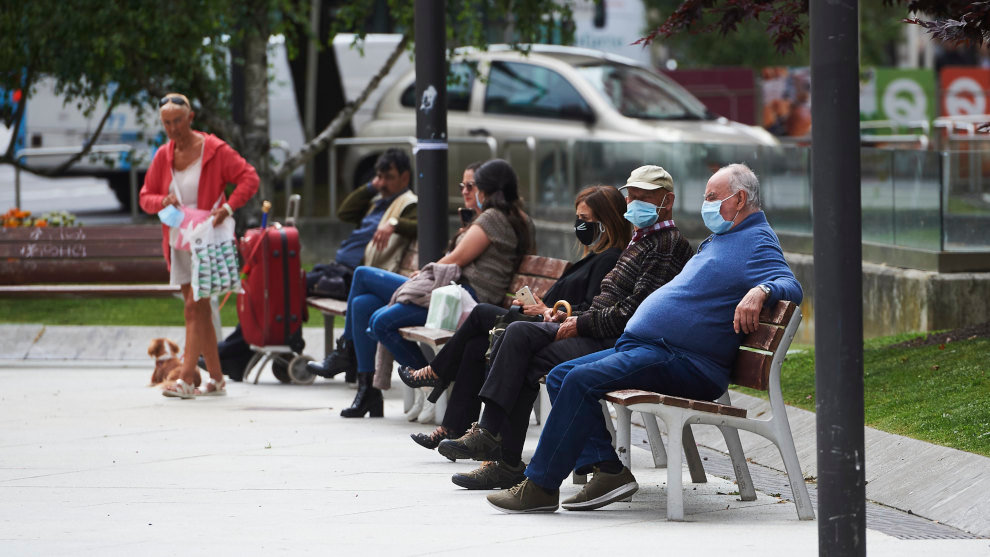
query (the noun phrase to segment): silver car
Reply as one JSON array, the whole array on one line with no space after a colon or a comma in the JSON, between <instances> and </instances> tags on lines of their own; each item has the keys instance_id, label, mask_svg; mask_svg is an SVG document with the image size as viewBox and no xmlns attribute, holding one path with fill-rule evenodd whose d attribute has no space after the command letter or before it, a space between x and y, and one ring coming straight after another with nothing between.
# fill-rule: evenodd
<instances>
[{"instance_id":1,"label":"silver car","mask_svg":"<svg viewBox=\"0 0 990 557\"><path fill-rule=\"evenodd\" d=\"M588 140L597 141L778 145L778 141L764 129L737 123L710 113L698 99L671 79L629 59L589 49L535 44L527 55L500 44L485 51L459 49L452 60L447 92L447 126L450 139L449 175L457 177L468 162L491 157L489 147L458 144L456 138L494 138L498 155L509 158L519 173L524 196L528 191L542 197L565 181L563 169L567 164L618 166L624 179L632 162L612 160L567 160L566 144ZM415 137L415 73L410 69L383 94L372 119L355 134L361 138ZM383 147L350 147L344 159L342 177L353 184L362 183L370 177L374 160ZM456 202L457 192L452 185L450 197Z\"/></svg>"}]
</instances>

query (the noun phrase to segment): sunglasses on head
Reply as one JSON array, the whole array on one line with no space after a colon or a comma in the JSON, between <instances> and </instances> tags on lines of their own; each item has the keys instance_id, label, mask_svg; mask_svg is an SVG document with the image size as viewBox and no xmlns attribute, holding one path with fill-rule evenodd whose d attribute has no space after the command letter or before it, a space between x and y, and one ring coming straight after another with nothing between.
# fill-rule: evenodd
<instances>
[{"instance_id":1,"label":"sunglasses on head","mask_svg":"<svg viewBox=\"0 0 990 557\"><path fill-rule=\"evenodd\" d=\"M167 96L160 99L159 103L159 107L165 106L168 102L172 102L174 104L182 106L186 106L186 102L183 98L176 96Z\"/></svg>"}]
</instances>

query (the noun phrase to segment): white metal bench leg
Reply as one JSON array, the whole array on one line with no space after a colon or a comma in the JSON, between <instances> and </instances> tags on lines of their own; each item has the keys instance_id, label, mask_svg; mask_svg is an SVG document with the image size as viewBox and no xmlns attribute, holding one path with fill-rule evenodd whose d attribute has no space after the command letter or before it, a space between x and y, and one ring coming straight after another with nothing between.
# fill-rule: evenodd
<instances>
[{"instance_id":1,"label":"white metal bench leg","mask_svg":"<svg viewBox=\"0 0 990 557\"><path fill-rule=\"evenodd\" d=\"M723 435L727 447L734 471L740 495L741 500L746 501L751 501L756 500L755 488L748 467L737 429L729 426L718 426Z\"/></svg>"},{"instance_id":2,"label":"white metal bench leg","mask_svg":"<svg viewBox=\"0 0 990 557\"><path fill-rule=\"evenodd\" d=\"M644 423L648 436L650 448L653 456L654 464L656 468L663 468L667 466L667 456L656 416L646 412L639 412ZM619 405L612 405L618 412Z\"/></svg>"},{"instance_id":3,"label":"white metal bench leg","mask_svg":"<svg viewBox=\"0 0 990 557\"><path fill-rule=\"evenodd\" d=\"M785 420L782 427L783 433L777 431L778 439L774 441L779 450L788 476L798 515L801 520L811 520L815 518L815 514L800 467L789 426Z\"/></svg>"},{"instance_id":4,"label":"white metal bench leg","mask_svg":"<svg viewBox=\"0 0 990 557\"><path fill-rule=\"evenodd\" d=\"M540 392L537 406L538 410L537 417L537 424L545 423L551 409L551 403L546 385L541 382L540 385Z\"/></svg>"},{"instance_id":5,"label":"white metal bench leg","mask_svg":"<svg viewBox=\"0 0 990 557\"><path fill-rule=\"evenodd\" d=\"M616 416L616 424L615 449L623 465L631 468L631 456L630 452L631 446L631 411L627 408L621 405L614 405Z\"/></svg>"},{"instance_id":6,"label":"white metal bench leg","mask_svg":"<svg viewBox=\"0 0 990 557\"><path fill-rule=\"evenodd\" d=\"M600 402L604 418L605 425L610 435L612 442L613 446L616 446L616 432L607 403L603 399Z\"/></svg>"},{"instance_id":7,"label":"white metal bench leg","mask_svg":"<svg viewBox=\"0 0 990 557\"><path fill-rule=\"evenodd\" d=\"M681 426L682 420L681 412L675 412L667 425L668 439L667 493L667 520L674 521L682 521L684 517L684 511L682 485L682 456L683 452L680 448L682 444L682 433L685 429Z\"/></svg>"},{"instance_id":8,"label":"white metal bench leg","mask_svg":"<svg viewBox=\"0 0 990 557\"><path fill-rule=\"evenodd\" d=\"M691 428L690 424L684 424L682 434L683 448L690 473L692 483L707 483L707 478L704 469Z\"/></svg>"}]
</instances>

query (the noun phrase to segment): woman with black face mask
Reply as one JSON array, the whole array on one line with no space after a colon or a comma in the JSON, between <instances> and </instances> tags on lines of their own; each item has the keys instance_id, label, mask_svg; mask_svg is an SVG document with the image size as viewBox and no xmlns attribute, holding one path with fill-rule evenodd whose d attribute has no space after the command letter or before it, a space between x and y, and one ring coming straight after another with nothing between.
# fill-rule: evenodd
<instances>
[{"instance_id":1,"label":"woman with black face mask","mask_svg":"<svg viewBox=\"0 0 990 557\"><path fill-rule=\"evenodd\" d=\"M571 266L541 299L534 294L536 304L524 305L517 298L511 310L489 304L479 304L428 366L415 371L400 366L399 377L410 387L435 387L429 399L433 402L452 381L454 386L442 424L429 434L412 434L412 439L422 446L433 450L443 439L460 437L479 416L481 404L478 394L485 377L485 354L489 345L489 334L498 317L506 316L522 319L539 320L549 309L543 299L552 305L559 300L566 300L574 310L586 310L600 290L603 277L612 270L631 237L630 225L623 216L627 206L622 194L613 186L597 185L584 188L575 199L575 234L581 245L583 257Z\"/></svg>"}]
</instances>

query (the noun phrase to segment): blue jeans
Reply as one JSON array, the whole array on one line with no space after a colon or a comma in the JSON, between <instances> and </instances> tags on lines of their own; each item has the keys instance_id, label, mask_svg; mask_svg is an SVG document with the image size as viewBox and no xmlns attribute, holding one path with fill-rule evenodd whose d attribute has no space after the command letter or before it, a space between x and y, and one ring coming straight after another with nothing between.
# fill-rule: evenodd
<instances>
[{"instance_id":1,"label":"blue jeans","mask_svg":"<svg viewBox=\"0 0 990 557\"><path fill-rule=\"evenodd\" d=\"M557 489L573 469L611 460L618 461L606 426L599 402L605 393L615 390L635 388L694 399L713 400L724 392L702 375L681 351L674 350L661 339L657 344L624 333L613 348L590 354L558 365L547 375L546 383L552 406L534 455L524 474L531 480L545 489Z\"/></svg>"},{"instance_id":2,"label":"blue jeans","mask_svg":"<svg viewBox=\"0 0 990 557\"><path fill-rule=\"evenodd\" d=\"M412 325L422 325L426 321L427 309L408 304L387 305L394 291L408 279L404 276L372 267L359 266L353 275L345 320L345 329L341 336L353 340L357 361L357 372L362 373L373 373L375 368L375 354L378 342L383 342L398 360L401 353L403 360L413 360L413 353L424 363L418 367L426 366L425 360L415 344L402 339L398 335L397 328Z\"/></svg>"},{"instance_id":3,"label":"blue jeans","mask_svg":"<svg viewBox=\"0 0 990 557\"><path fill-rule=\"evenodd\" d=\"M348 298L348 304L344 331L341 336L352 340L355 348L358 373L373 373L375 369L375 354L379 341L387 348L399 364L418 369L424 367L429 363L416 344L401 337L398 330L403 327L425 325L428 309L413 304L399 303L388 306L392 295L399 286L409 279L405 276L371 267L361 266L355 270ZM475 297L473 290L465 286L470 294Z\"/></svg>"}]
</instances>

